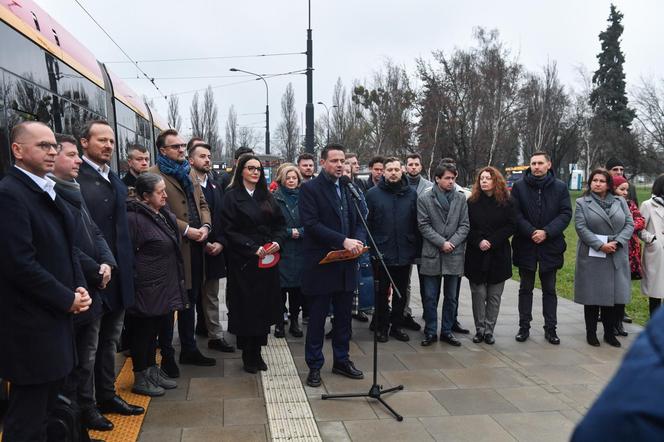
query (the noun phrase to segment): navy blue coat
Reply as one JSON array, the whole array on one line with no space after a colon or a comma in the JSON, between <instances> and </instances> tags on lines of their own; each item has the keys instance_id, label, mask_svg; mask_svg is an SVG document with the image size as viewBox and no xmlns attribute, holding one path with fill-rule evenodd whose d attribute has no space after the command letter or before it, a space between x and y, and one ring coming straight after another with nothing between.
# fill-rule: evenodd
<instances>
[{"instance_id":1,"label":"navy blue coat","mask_svg":"<svg viewBox=\"0 0 664 442\"><path fill-rule=\"evenodd\" d=\"M664 407L662 407L662 391L664 391L664 309L659 309L658 313L650 320L647 327L632 345L617 372L577 427L572 437L573 442L659 441L663 439L664 431Z\"/></svg>"},{"instance_id":2,"label":"navy blue coat","mask_svg":"<svg viewBox=\"0 0 664 442\"><path fill-rule=\"evenodd\" d=\"M207 241L211 243L218 242L226 247L227 243L224 237L221 212L222 212L224 189L213 179L212 174L208 174L207 187L200 187L205 197L211 216L212 228ZM205 254L206 276L207 280L218 279L226 277L226 254L224 251L216 256Z\"/></svg>"},{"instance_id":3,"label":"navy blue coat","mask_svg":"<svg viewBox=\"0 0 664 442\"><path fill-rule=\"evenodd\" d=\"M541 270L546 272L562 268L566 244L563 232L570 222L572 215L570 196L566 184L554 177L553 172L549 171L546 177L542 180L536 180L528 169L521 180L515 182L512 191L512 201L514 205L517 227L512 243L514 265L529 271L536 271L538 262ZM547 237L543 243L535 244L530 237L534 231L540 229L546 231Z\"/></svg>"},{"instance_id":4,"label":"navy blue coat","mask_svg":"<svg viewBox=\"0 0 664 442\"><path fill-rule=\"evenodd\" d=\"M281 259L279 263L280 281L281 288L296 288L301 286L302 270L303 261L302 252L302 246L304 234L304 229L300 220L298 204L290 204L284 195L280 186L273 195L283 214L286 221L286 234L284 242L281 248ZM299 237L295 240L292 236L292 229L297 229L299 233Z\"/></svg>"},{"instance_id":5,"label":"navy blue coat","mask_svg":"<svg viewBox=\"0 0 664 442\"><path fill-rule=\"evenodd\" d=\"M391 266L401 266L413 264L421 251L421 238L417 224L417 192L409 186L404 176L397 187L390 187L383 177L378 185L368 190L366 194L366 201L368 208L368 214L367 223L377 245L384 258L386 265ZM376 250L372 248L371 253L376 256Z\"/></svg>"},{"instance_id":6,"label":"navy blue coat","mask_svg":"<svg viewBox=\"0 0 664 442\"><path fill-rule=\"evenodd\" d=\"M74 246L77 224L76 220L60 197L56 197L55 201L26 175L12 166L0 184L0 269L0 377L20 385L39 384L65 378L76 364L74 333L72 315L69 311L74 300L74 289L86 286Z\"/></svg>"},{"instance_id":7,"label":"navy blue coat","mask_svg":"<svg viewBox=\"0 0 664 442\"><path fill-rule=\"evenodd\" d=\"M99 291L108 310L115 310L124 309L132 305L134 301L133 266L133 249L128 229L126 207L127 187L112 170L109 174L110 183L107 181L85 161L81 164L77 181L80 185L83 197L94 221L102 232L115 257L118 267L113 269L111 281L106 289Z\"/></svg>"},{"instance_id":8,"label":"navy blue coat","mask_svg":"<svg viewBox=\"0 0 664 442\"><path fill-rule=\"evenodd\" d=\"M357 275L358 265L357 260L345 261L320 265L319 262L332 250L343 250L343 242L346 238L342 233L342 216L334 184L321 172L317 177L305 183L300 187L299 204L299 214L306 233L303 243L303 255L304 261L302 283L302 290L305 295L311 296L342 292L353 292L357 285ZM343 194L346 198L349 209L349 224L350 238L365 242L366 232L355 210L350 192L346 190Z\"/></svg>"}]
</instances>

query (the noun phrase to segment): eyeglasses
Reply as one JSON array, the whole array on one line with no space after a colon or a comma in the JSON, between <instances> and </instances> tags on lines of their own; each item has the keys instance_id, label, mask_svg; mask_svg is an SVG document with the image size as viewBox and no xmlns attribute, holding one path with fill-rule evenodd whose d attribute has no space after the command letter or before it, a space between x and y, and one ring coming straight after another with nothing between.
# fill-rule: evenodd
<instances>
[{"instance_id":1,"label":"eyeglasses","mask_svg":"<svg viewBox=\"0 0 664 442\"><path fill-rule=\"evenodd\" d=\"M263 168L259 166L245 166L244 168L248 170L251 173L255 173L253 172L259 171L259 172L263 171Z\"/></svg>"},{"instance_id":2,"label":"eyeglasses","mask_svg":"<svg viewBox=\"0 0 664 442\"><path fill-rule=\"evenodd\" d=\"M173 144L164 146L166 148L170 148L175 150L179 150L186 149L187 145L188 144Z\"/></svg>"},{"instance_id":3,"label":"eyeglasses","mask_svg":"<svg viewBox=\"0 0 664 442\"><path fill-rule=\"evenodd\" d=\"M62 145L60 144L51 143L45 142L41 142L36 144L36 146L40 148L45 152L50 152L51 149L54 149L58 154L62 149ZM16 143L21 145L25 145L28 143Z\"/></svg>"}]
</instances>

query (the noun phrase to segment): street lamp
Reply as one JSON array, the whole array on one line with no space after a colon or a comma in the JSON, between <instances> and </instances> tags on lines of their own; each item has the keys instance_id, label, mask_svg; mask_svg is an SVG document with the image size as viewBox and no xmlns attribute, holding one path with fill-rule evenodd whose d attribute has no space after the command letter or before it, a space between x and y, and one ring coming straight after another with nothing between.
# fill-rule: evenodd
<instances>
[{"instance_id":1,"label":"street lamp","mask_svg":"<svg viewBox=\"0 0 664 442\"><path fill-rule=\"evenodd\" d=\"M321 101L317 102L317 104L322 105L326 109L327 115L327 139L326 144L329 144L330 123L330 118L329 109L327 105ZM337 104L330 107L333 108L338 108Z\"/></svg>"},{"instance_id":2,"label":"street lamp","mask_svg":"<svg viewBox=\"0 0 664 442\"><path fill-rule=\"evenodd\" d=\"M265 144L265 154L268 155L270 154L270 141L269 118L269 90L267 82L263 76L255 73L240 69L234 68L230 68L230 72L240 72L256 76L264 82L266 89L266 108L265 113L266 121Z\"/></svg>"}]
</instances>

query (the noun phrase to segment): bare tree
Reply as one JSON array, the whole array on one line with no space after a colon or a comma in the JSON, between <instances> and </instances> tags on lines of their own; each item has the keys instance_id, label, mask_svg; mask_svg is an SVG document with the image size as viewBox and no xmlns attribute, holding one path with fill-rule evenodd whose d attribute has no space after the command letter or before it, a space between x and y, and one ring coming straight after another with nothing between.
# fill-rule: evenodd
<instances>
[{"instance_id":1,"label":"bare tree","mask_svg":"<svg viewBox=\"0 0 664 442\"><path fill-rule=\"evenodd\" d=\"M204 94L202 106L202 137L212 148L212 152L214 160L220 160L223 143L219 135L218 108L214 97L214 93L211 86L208 86Z\"/></svg>"},{"instance_id":2,"label":"bare tree","mask_svg":"<svg viewBox=\"0 0 664 442\"><path fill-rule=\"evenodd\" d=\"M633 99L637 112L637 120L650 137L660 148L664 148L664 80L655 81L642 78L641 84L633 89L632 93Z\"/></svg>"},{"instance_id":3,"label":"bare tree","mask_svg":"<svg viewBox=\"0 0 664 442\"><path fill-rule=\"evenodd\" d=\"M230 159L233 155L235 150L239 147L238 140L239 135L238 132L239 129L238 124L237 114L235 110L234 105L231 105L228 114L225 126L225 145L227 150L226 155Z\"/></svg>"},{"instance_id":4,"label":"bare tree","mask_svg":"<svg viewBox=\"0 0 664 442\"><path fill-rule=\"evenodd\" d=\"M199 137L203 138L204 134L203 121L200 108L199 107L199 93L195 91L190 107L190 118L192 134L193 137Z\"/></svg>"},{"instance_id":5,"label":"bare tree","mask_svg":"<svg viewBox=\"0 0 664 442\"><path fill-rule=\"evenodd\" d=\"M279 140L282 154L288 162L293 162L297 156L299 141L299 131L298 116L295 107L295 95L292 83L288 83L281 100L281 107L282 119L277 128L277 139Z\"/></svg>"},{"instance_id":6,"label":"bare tree","mask_svg":"<svg viewBox=\"0 0 664 442\"><path fill-rule=\"evenodd\" d=\"M179 106L179 97L176 95L170 95L168 102L168 122L169 126L175 129L179 132L181 131L182 119L180 115Z\"/></svg>"},{"instance_id":7,"label":"bare tree","mask_svg":"<svg viewBox=\"0 0 664 442\"><path fill-rule=\"evenodd\" d=\"M251 148L255 150L258 144L259 140L254 128L248 127L240 127L238 133L238 146L245 146Z\"/></svg>"}]
</instances>

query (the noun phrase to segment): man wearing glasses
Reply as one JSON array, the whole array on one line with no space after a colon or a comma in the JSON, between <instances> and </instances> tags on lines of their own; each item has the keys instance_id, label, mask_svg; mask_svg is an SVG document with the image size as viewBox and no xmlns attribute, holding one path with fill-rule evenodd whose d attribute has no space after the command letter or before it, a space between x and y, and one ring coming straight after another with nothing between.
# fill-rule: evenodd
<instances>
[{"instance_id":1,"label":"man wearing glasses","mask_svg":"<svg viewBox=\"0 0 664 442\"><path fill-rule=\"evenodd\" d=\"M3 233L0 237L0 350L0 377L10 381L9 406L4 419L3 441L46 441L46 423L49 412L56 403L57 395L64 379L72 370L76 362L72 316L88 310L91 303L73 244L76 226L74 218L54 189L55 182L45 175L53 170L58 149L54 135L49 127L39 122L24 122L14 126L11 135L11 148L15 163L0 184L0 228Z\"/></svg>"},{"instance_id":2,"label":"man wearing glasses","mask_svg":"<svg viewBox=\"0 0 664 442\"><path fill-rule=\"evenodd\" d=\"M168 200L167 204L176 217L180 235L182 236L180 247L185 267L185 285L188 291L189 305L183 310L178 312L178 328L181 345L179 363L201 366L216 366L216 360L203 355L197 347L195 337L195 304L202 294L204 278L204 247L211 229L211 218L209 209L200 186L186 158L187 145L176 130L168 129L159 134L156 141L158 152L156 165L150 168L149 172L161 175L164 179ZM179 376L179 371L174 359L174 350L171 344L172 336L165 336L163 327L160 332L159 340L162 356L162 368L168 376L175 377Z\"/></svg>"}]
</instances>

